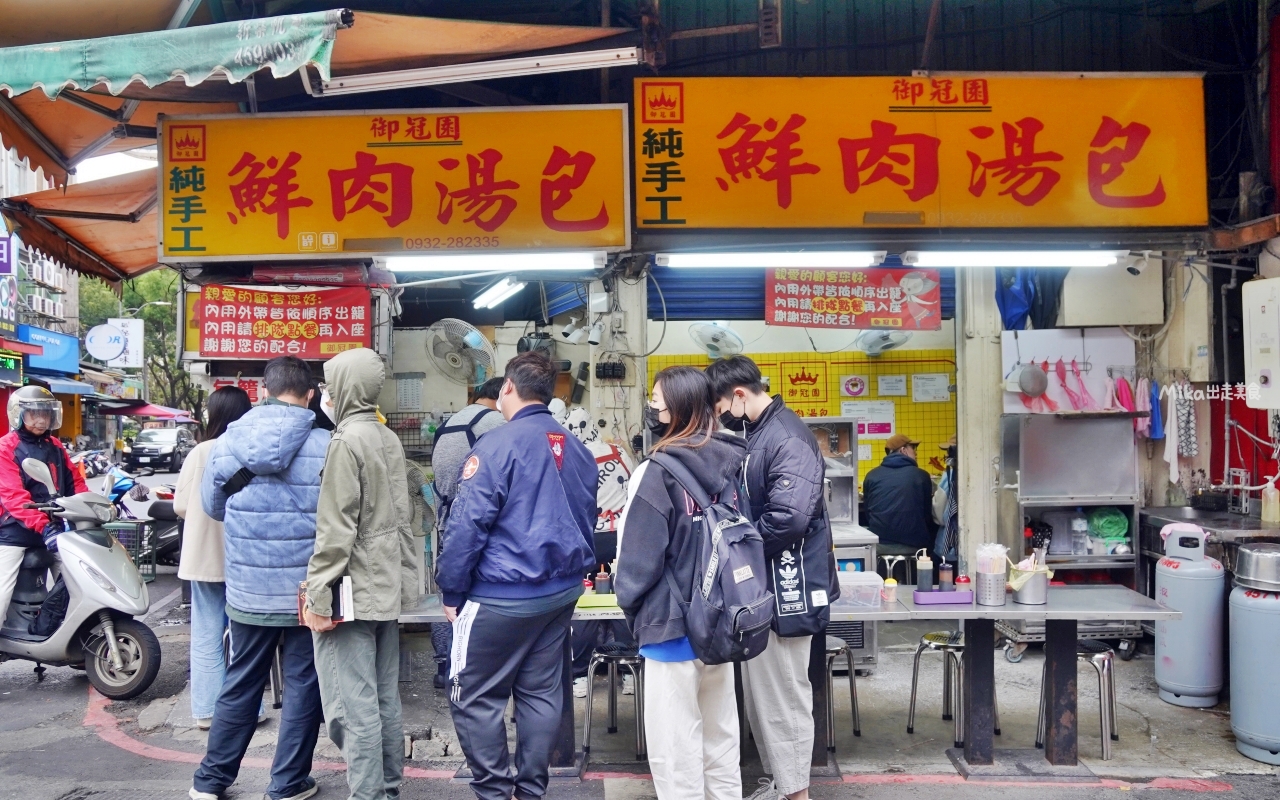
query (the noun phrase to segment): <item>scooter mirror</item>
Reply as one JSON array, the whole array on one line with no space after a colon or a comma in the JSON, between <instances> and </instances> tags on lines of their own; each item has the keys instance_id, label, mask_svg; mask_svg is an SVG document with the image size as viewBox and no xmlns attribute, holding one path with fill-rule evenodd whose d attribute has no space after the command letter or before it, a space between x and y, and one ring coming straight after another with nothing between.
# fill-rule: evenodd
<instances>
[{"instance_id":1,"label":"scooter mirror","mask_svg":"<svg viewBox=\"0 0 1280 800\"><path fill-rule=\"evenodd\" d=\"M57 496L58 492L47 464L35 458L27 458L22 461L23 471L29 476L45 486L48 490L51 497Z\"/></svg>"}]
</instances>

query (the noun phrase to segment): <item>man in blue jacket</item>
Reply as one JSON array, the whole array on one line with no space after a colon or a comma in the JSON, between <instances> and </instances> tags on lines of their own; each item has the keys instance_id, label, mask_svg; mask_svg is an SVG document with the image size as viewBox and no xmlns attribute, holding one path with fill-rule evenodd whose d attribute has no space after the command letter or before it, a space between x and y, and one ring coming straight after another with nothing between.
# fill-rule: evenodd
<instances>
[{"instance_id":1,"label":"man in blue jacket","mask_svg":"<svg viewBox=\"0 0 1280 800\"><path fill-rule=\"evenodd\" d=\"M307 408L316 387L307 363L289 356L272 359L265 365L264 380L269 399L230 425L212 450L200 489L205 513L224 523L226 599L231 635L231 661L216 705L204 758L194 776L190 800L218 800L235 780L256 726L260 703L277 646L283 647L283 708L267 800L302 800L316 794L316 781L309 776L322 713L311 633L298 622L298 590L314 549L320 477L330 433L314 426L315 414Z\"/></svg>"},{"instance_id":2,"label":"man in blue jacket","mask_svg":"<svg viewBox=\"0 0 1280 800\"><path fill-rule=\"evenodd\" d=\"M482 437L464 462L447 525L448 544L438 564L438 582L443 591L446 617L455 625L448 690L455 729L473 775L471 787L480 800L540 800L547 791L551 751L556 741L563 707L566 653L572 611L583 590L582 574L594 565L593 533L596 520L597 467L588 449L555 420L546 406L552 398L558 370L546 356L531 351L509 361L497 408L508 421L499 434ZM504 709L514 694L518 749L514 779L510 772Z\"/></svg>"}]
</instances>

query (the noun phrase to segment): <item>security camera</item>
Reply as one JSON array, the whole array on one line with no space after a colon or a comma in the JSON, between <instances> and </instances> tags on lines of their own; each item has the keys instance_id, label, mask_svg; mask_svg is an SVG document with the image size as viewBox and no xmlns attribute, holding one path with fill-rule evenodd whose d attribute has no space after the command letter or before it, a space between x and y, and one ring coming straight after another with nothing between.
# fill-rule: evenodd
<instances>
[{"instance_id":1,"label":"security camera","mask_svg":"<svg viewBox=\"0 0 1280 800\"><path fill-rule=\"evenodd\" d=\"M587 340L590 345L599 345L601 341L603 333L603 326L601 322L597 322L591 326Z\"/></svg>"},{"instance_id":2,"label":"security camera","mask_svg":"<svg viewBox=\"0 0 1280 800\"><path fill-rule=\"evenodd\" d=\"M1150 252L1144 252L1141 256L1135 255L1131 256L1128 264L1125 271L1134 276L1140 276L1146 270L1150 263Z\"/></svg>"},{"instance_id":3,"label":"security camera","mask_svg":"<svg viewBox=\"0 0 1280 800\"><path fill-rule=\"evenodd\" d=\"M561 331L561 336L569 340L573 334L578 328L578 317L574 316L571 316L570 322L563 327Z\"/></svg>"}]
</instances>

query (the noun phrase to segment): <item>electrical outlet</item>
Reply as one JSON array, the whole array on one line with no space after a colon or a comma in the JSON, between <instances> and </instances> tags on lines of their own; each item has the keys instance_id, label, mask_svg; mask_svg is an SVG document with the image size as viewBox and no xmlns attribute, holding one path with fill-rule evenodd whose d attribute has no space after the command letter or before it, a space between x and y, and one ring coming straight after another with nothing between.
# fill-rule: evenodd
<instances>
[{"instance_id":1,"label":"electrical outlet","mask_svg":"<svg viewBox=\"0 0 1280 800\"><path fill-rule=\"evenodd\" d=\"M625 312L617 311L612 314L611 323L612 330L621 331L625 329Z\"/></svg>"}]
</instances>

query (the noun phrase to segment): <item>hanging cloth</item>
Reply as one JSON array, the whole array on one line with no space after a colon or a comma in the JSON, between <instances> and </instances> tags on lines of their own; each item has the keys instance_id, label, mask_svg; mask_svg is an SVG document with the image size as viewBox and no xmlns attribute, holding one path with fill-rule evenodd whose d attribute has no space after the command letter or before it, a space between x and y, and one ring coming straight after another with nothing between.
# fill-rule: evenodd
<instances>
[{"instance_id":1,"label":"hanging cloth","mask_svg":"<svg viewBox=\"0 0 1280 800\"><path fill-rule=\"evenodd\" d=\"M1149 438L1155 440L1165 439L1165 433L1161 408L1161 390L1157 381L1152 380L1149 404L1151 412L1149 431Z\"/></svg>"},{"instance_id":2,"label":"hanging cloth","mask_svg":"<svg viewBox=\"0 0 1280 800\"><path fill-rule=\"evenodd\" d=\"M1068 382L1066 366L1062 358L1059 358L1055 365L1055 373L1064 392L1067 396L1072 409L1078 411L1084 408L1083 398L1071 388Z\"/></svg>"},{"instance_id":3,"label":"hanging cloth","mask_svg":"<svg viewBox=\"0 0 1280 800\"><path fill-rule=\"evenodd\" d=\"M1043 406L1043 410L1049 413L1057 412L1059 408L1058 404L1052 399L1047 391L1038 398L1041 402ZM1047 377L1050 373L1049 362L1046 358L1041 367Z\"/></svg>"},{"instance_id":4,"label":"hanging cloth","mask_svg":"<svg viewBox=\"0 0 1280 800\"><path fill-rule=\"evenodd\" d=\"M1088 390L1083 380L1081 370L1075 358L1072 359L1071 366L1071 371L1076 380L1079 396L1081 399L1085 410L1096 411L1100 408L1097 402L1092 396Z\"/></svg>"},{"instance_id":5,"label":"hanging cloth","mask_svg":"<svg viewBox=\"0 0 1280 800\"><path fill-rule=\"evenodd\" d=\"M1169 482L1176 485L1179 481L1180 473L1178 460L1180 447L1180 427L1178 413L1178 391L1171 391L1169 395L1169 415L1170 423L1165 440L1163 459L1168 464Z\"/></svg>"},{"instance_id":6,"label":"hanging cloth","mask_svg":"<svg viewBox=\"0 0 1280 800\"><path fill-rule=\"evenodd\" d=\"M1119 405L1123 410L1131 412L1136 410L1132 388L1126 378L1122 377L1116 379L1116 398Z\"/></svg>"},{"instance_id":7,"label":"hanging cloth","mask_svg":"<svg viewBox=\"0 0 1280 800\"><path fill-rule=\"evenodd\" d=\"M1116 411L1120 410L1116 393L1116 385L1113 377L1107 376L1105 382L1106 392L1103 407L1103 411Z\"/></svg>"},{"instance_id":8,"label":"hanging cloth","mask_svg":"<svg viewBox=\"0 0 1280 800\"><path fill-rule=\"evenodd\" d=\"M1185 457L1198 457L1198 441L1196 425L1196 412L1190 383L1184 380L1179 383L1176 395L1176 418L1178 429L1178 455Z\"/></svg>"},{"instance_id":9,"label":"hanging cloth","mask_svg":"<svg viewBox=\"0 0 1280 800\"><path fill-rule=\"evenodd\" d=\"M1070 268L1036 268L1025 270L1033 273L1034 292L1030 309L1030 320L1033 327L1038 330L1048 329L1057 327L1061 293L1063 283Z\"/></svg>"},{"instance_id":10,"label":"hanging cloth","mask_svg":"<svg viewBox=\"0 0 1280 800\"><path fill-rule=\"evenodd\" d=\"M998 270L996 276L997 282L995 296L1005 330L1024 330L1026 326L1035 293L1034 279L1030 270L1018 268L1003 268Z\"/></svg>"},{"instance_id":11,"label":"hanging cloth","mask_svg":"<svg viewBox=\"0 0 1280 800\"><path fill-rule=\"evenodd\" d=\"M1150 381L1144 377L1138 380L1134 394L1134 411L1151 413ZM1135 433L1140 437L1146 438L1149 434L1150 424L1150 416L1146 417L1134 418L1133 423Z\"/></svg>"}]
</instances>

